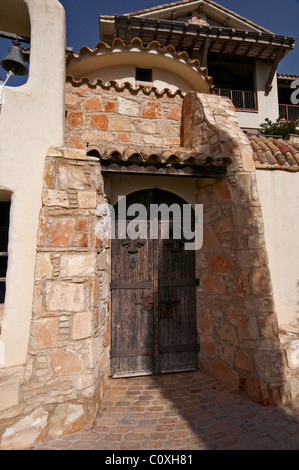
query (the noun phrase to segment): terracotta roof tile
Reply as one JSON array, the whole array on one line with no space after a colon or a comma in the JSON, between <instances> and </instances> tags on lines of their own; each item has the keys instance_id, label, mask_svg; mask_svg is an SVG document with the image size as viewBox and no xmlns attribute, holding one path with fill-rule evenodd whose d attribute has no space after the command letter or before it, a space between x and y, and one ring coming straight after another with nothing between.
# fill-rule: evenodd
<instances>
[{"instance_id":1,"label":"terracotta roof tile","mask_svg":"<svg viewBox=\"0 0 299 470\"><path fill-rule=\"evenodd\" d=\"M280 79L285 79L294 80L299 79L299 75L287 74L277 74L277 78Z\"/></svg>"},{"instance_id":2,"label":"terracotta roof tile","mask_svg":"<svg viewBox=\"0 0 299 470\"><path fill-rule=\"evenodd\" d=\"M257 169L275 169L292 171L294 172L299 171L299 143L296 143L281 139L277 139L270 137L251 135L248 136L253 152L254 159Z\"/></svg>"},{"instance_id":3,"label":"terracotta roof tile","mask_svg":"<svg viewBox=\"0 0 299 470\"><path fill-rule=\"evenodd\" d=\"M154 7L149 8L133 12L128 13L129 16L140 15L147 13L154 12L168 8L182 5L191 4L198 0L179 0L179 1L158 5ZM234 12L211 0L205 0L202 2L208 5L209 4L223 11L224 13L229 14L253 27L266 32L270 32L270 31L258 25L244 17Z\"/></svg>"}]
</instances>

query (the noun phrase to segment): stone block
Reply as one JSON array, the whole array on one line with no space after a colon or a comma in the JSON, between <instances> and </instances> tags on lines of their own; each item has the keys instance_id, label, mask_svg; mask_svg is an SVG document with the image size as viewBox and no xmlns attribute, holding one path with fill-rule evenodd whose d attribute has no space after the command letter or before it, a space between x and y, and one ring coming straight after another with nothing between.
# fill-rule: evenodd
<instances>
[{"instance_id":1,"label":"stone block","mask_svg":"<svg viewBox=\"0 0 299 470\"><path fill-rule=\"evenodd\" d=\"M124 133L118 133L116 139L118 140L116 141L126 142L130 142L130 134Z\"/></svg>"},{"instance_id":2,"label":"stone block","mask_svg":"<svg viewBox=\"0 0 299 470\"><path fill-rule=\"evenodd\" d=\"M142 120L142 121L137 124L139 125L136 125L137 131L141 133L142 134L155 134L157 133L157 129L156 122L154 121L146 121Z\"/></svg>"},{"instance_id":3,"label":"stone block","mask_svg":"<svg viewBox=\"0 0 299 470\"><path fill-rule=\"evenodd\" d=\"M158 127L160 132L162 136L178 136L178 131L169 120L165 119L166 120L163 119L159 120L158 121Z\"/></svg>"},{"instance_id":4,"label":"stone block","mask_svg":"<svg viewBox=\"0 0 299 470\"><path fill-rule=\"evenodd\" d=\"M67 192L62 190L46 189L43 192L42 202L43 201L44 206L56 206L68 208L69 206L69 202Z\"/></svg>"},{"instance_id":5,"label":"stone block","mask_svg":"<svg viewBox=\"0 0 299 470\"><path fill-rule=\"evenodd\" d=\"M69 111L67 115L67 124L71 127L80 127L80 128L84 126L84 116L82 112L73 111Z\"/></svg>"},{"instance_id":6,"label":"stone block","mask_svg":"<svg viewBox=\"0 0 299 470\"><path fill-rule=\"evenodd\" d=\"M181 121L182 113L182 106L179 104L173 104L171 107L171 108L168 115L168 119L174 120Z\"/></svg>"},{"instance_id":7,"label":"stone block","mask_svg":"<svg viewBox=\"0 0 299 470\"><path fill-rule=\"evenodd\" d=\"M117 101L118 107L118 113L123 115L134 116L138 116L139 114L139 105L138 101L121 97L118 97Z\"/></svg>"},{"instance_id":8,"label":"stone block","mask_svg":"<svg viewBox=\"0 0 299 470\"><path fill-rule=\"evenodd\" d=\"M264 396L260 382L258 378L253 376L252 376L247 379L246 384L246 390L249 397L254 401L259 403L263 405L269 405L270 399L269 401L269 397L265 396Z\"/></svg>"},{"instance_id":9,"label":"stone block","mask_svg":"<svg viewBox=\"0 0 299 470\"><path fill-rule=\"evenodd\" d=\"M242 297L247 297L251 294L250 279L250 270L248 269L240 269L237 274L236 282L237 286L237 294Z\"/></svg>"},{"instance_id":10,"label":"stone block","mask_svg":"<svg viewBox=\"0 0 299 470\"><path fill-rule=\"evenodd\" d=\"M17 450L24 449L35 444L42 439L47 425L48 419L48 413L44 409L40 408L21 419L11 426L7 427L7 428L2 437L1 446L0 446L2 450Z\"/></svg>"},{"instance_id":11,"label":"stone block","mask_svg":"<svg viewBox=\"0 0 299 470\"><path fill-rule=\"evenodd\" d=\"M288 366L292 369L298 369L299 372L299 340L292 340L288 345L286 349Z\"/></svg>"},{"instance_id":12,"label":"stone block","mask_svg":"<svg viewBox=\"0 0 299 470\"><path fill-rule=\"evenodd\" d=\"M222 182L224 183L218 183L214 185L214 189L216 197L221 201L228 200L232 199L231 198L231 194L229 185L230 184Z\"/></svg>"},{"instance_id":13,"label":"stone block","mask_svg":"<svg viewBox=\"0 0 299 470\"><path fill-rule=\"evenodd\" d=\"M107 112L115 112L116 110L116 102L114 101L104 101L104 110Z\"/></svg>"},{"instance_id":14,"label":"stone block","mask_svg":"<svg viewBox=\"0 0 299 470\"><path fill-rule=\"evenodd\" d=\"M94 129L108 130L109 126L109 118L107 114L93 114L90 123L91 127L96 128Z\"/></svg>"},{"instance_id":15,"label":"stone block","mask_svg":"<svg viewBox=\"0 0 299 470\"><path fill-rule=\"evenodd\" d=\"M85 301L84 284L78 284L66 282L52 282L48 281L46 285L46 304L48 312L63 311L69 312L71 311L76 312L85 310Z\"/></svg>"},{"instance_id":16,"label":"stone block","mask_svg":"<svg viewBox=\"0 0 299 470\"><path fill-rule=\"evenodd\" d=\"M66 140L66 145L69 147L79 149L84 149L84 144L83 144L79 135L77 132L78 131L72 131L69 135Z\"/></svg>"},{"instance_id":17,"label":"stone block","mask_svg":"<svg viewBox=\"0 0 299 470\"><path fill-rule=\"evenodd\" d=\"M96 208L97 202L97 195L96 191L79 191L78 194L78 203L80 208Z\"/></svg>"},{"instance_id":18,"label":"stone block","mask_svg":"<svg viewBox=\"0 0 299 470\"><path fill-rule=\"evenodd\" d=\"M222 361L218 359L217 359L211 363L211 374L218 380L225 384L230 388L236 390L239 388L239 376L237 372L235 371L229 366Z\"/></svg>"},{"instance_id":19,"label":"stone block","mask_svg":"<svg viewBox=\"0 0 299 470\"><path fill-rule=\"evenodd\" d=\"M64 157L65 159L78 160L88 160L88 158L85 150L78 148L66 148L64 152Z\"/></svg>"},{"instance_id":20,"label":"stone block","mask_svg":"<svg viewBox=\"0 0 299 470\"><path fill-rule=\"evenodd\" d=\"M74 315L72 326L71 334L73 339L76 340L85 338L91 336L93 332L93 316L92 312L88 311L86 312L80 312Z\"/></svg>"},{"instance_id":21,"label":"stone block","mask_svg":"<svg viewBox=\"0 0 299 470\"><path fill-rule=\"evenodd\" d=\"M238 321L238 332L239 338L240 340L253 339L253 340L258 339L259 335L259 329L258 325L257 320L255 317L245 318L247 317L243 318L239 318Z\"/></svg>"},{"instance_id":22,"label":"stone block","mask_svg":"<svg viewBox=\"0 0 299 470\"><path fill-rule=\"evenodd\" d=\"M253 370L253 368L252 361L249 355L244 351L237 351L235 357L235 367L241 370L252 372Z\"/></svg>"},{"instance_id":23,"label":"stone block","mask_svg":"<svg viewBox=\"0 0 299 470\"><path fill-rule=\"evenodd\" d=\"M33 291L33 301L32 308L33 314L37 315L41 315L42 311L42 304L43 296L42 291L40 285L35 285Z\"/></svg>"},{"instance_id":24,"label":"stone block","mask_svg":"<svg viewBox=\"0 0 299 470\"><path fill-rule=\"evenodd\" d=\"M82 390L93 386L94 382L93 376L90 374L81 374L83 375L78 375L76 378L76 390Z\"/></svg>"},{"instance_id":25,"label":"stone block","mask_svg":"<svg viewBox=\"0 0 299 470\"><path fill-rule=\"evenodd\" d=\"M122 116L116 115L113 119L111 128L112 130L116 130L124 132L130 132L134 129L133 128L131 120Z\"/></svg>"},{"instance_id":26,"label":"stone block","mask_svg":"<svg viewBox=\"0 0 299 470\"><path fill-rule=\"evenodd\" d=\"M101 292L99 278L95 277L89 281L88 285L87 294L88 296L87 303L90 309L98 305L100 298Z\"/></svg>"},{"instance_id":27,"label":"stone block","mask_svg":"<svg viewBox=\"0 0 299 470\"><path fill-rule=\"evenodd\" d=\"M255 165L253 157L253 153L250 145L247 145L242 151L241 156L242 154L242 160L245 172L246 171L255 171Z\"/></svg>"},{"instance_id":28,"label":"stone block","mask_svg":"<svg viewBox=\"0 0 299 470\"><path fill-rule=\"evenodd\" d=\"M218 271L230 271L234 269L234 267L229 257L220 255L209 254L208 256L209 266L211 270Z\"/></svg>"},{"instance_id":29,"label":"stone block","mask_svg":"<svg viewBox=\"0 0 299 470\"><path fill-rule=\"evenodd\" d=\"M203 311L199 313L198 324L198 332L204 335L210 334L213 332L213 328L210 316L207 312Z\"/></svg>"},{"instance_id":30,"label":"stone block","mask_svg":"<svg viewBox=\"0 0 299 470\"><path fill-rule=\"evenodd\" d=\"M48 234L48 243L52 246L69 246L71 243L76 222L74 218L64 218L62 219L54 220L49 229Z\"/></svg>"},{"instance_id":31,"label":"stone block","mask_svg":"<svg viewBox=\"0 0 299 470\"><path fill-rule=\"evenodd\" d=\"M161 103L157 101L149 101L142 105L142 117L147 118L155 119L160 118L164 116L164 112Z\"/></svg>"},{"instance_id":32,"label":"stone block","mask_svg":"<svg viewBox=\"0 0 299 470\"><path fill-rule=\"evenodd\" d=\"M255 295L259 296L263 295L265 288L264 276L262 271L258 269L253 269L252 276L252 290Z\"/></svg>"},{"instance_id":33,"label":"stone block","mask_svg":"<svg viewBox=\"0 0 299 470\"><path fill-rule=\"evenodd\" d=\"M53 161L48 161L48 159L45 163L44 174L44 180L45 186L49 188L53 186L55 181L55 177L56 173L55 168L55 162Z\"/></svg>"},{"instance_id":34,"label":"stone block","mask_svg":"<svg viewBox=\"0 0 299 470\"><path fill-rule=\"evenodd\" d=\"M1 382L0 391L0 411L10 408L19 404L19 384L17 383L12 383L2 384Z\"/></svg>"},{"instance_id":35,"label":"stone block","mask_svg":"<svg viewBox=\"0 0 299 470\"><path fill-rule=\"evenodd\" d=\"M232 231L232 224L230 219L222 219L214 224L214 230L215 232L220 234L224 233L228 233Z\"/></svg>"},{"instance_id":36,"label":"stone block","mask_svg":"<svg viewBox=\"0 0 299 470\"><path fill-rule=\"evenodd\" d=\"M61 256L60 269L60 273L62 277L85 276L95 275L96 263L96 253L83 253L81 254L67 254Z\"/></svg>"},{"instance_id":37,"label":"stone block","mask_svg":"<svg viewBox=\"0 0 299 470\"><path fill-rule=\"evenodd\" d=\"M212 357L216 356L217 350L216 344L213 338L209 336L201 336L200 341L200 352Z\"/></svg>"},{"instance_id":38,"label":"stone block","mask_svg":"<svg viewBox=\"0 0 299 470\"><path fill-rule=\"evenodd\" d=\"M220 246L219 241L212 227L208 226L205 226L203 229L203 249L210 249L217 248Z\"/></svg>"},{"instance_id":39,"label":"stone block","mask_svg":"<svg viewBox=\"0 0 299 470\"><path fill-rule=\"evenodd\" d=\"M82 372L82 361L80 357L76 352L64 349L57 349L55 350L51 350L49 354L49 362L51 370L53 376L65 376L75 374Z\"/></svg>"},{"instance_id":40,"label":"stone block","mask_svg":"<svg viewBox=\"0 0 299 470\"><path fill-rule=\"evenodd\" d=\"M37 349L53 347L56 342L58 331L58 318L48 318L46 319L41 319L33 321L31 326L32 342L32 346Z\"/></svg>"},{"instance_id":41,"label":"stone block","mask_svg":"<svg viewBox=\"0 0 299 470\"><path fill-rule=\"evenodd\" d=\"M51 261L51 257L50 253L37 253L36 259L35 274L35 280L40 280L48 278L48 279L52 277L52 270L53 270Z\"/></svg>"},{"instance_id":42,"label":"stone block","mask_svg":"<svg viewBox=\"0 0 299 470\"><path fill-rule=\"evenodd\" d=\"M102 103L101 98L97 96L93 96L93 97L86 99L82 104L82 108L84 111L91 112L98 112L102 111Z\"/></svg>"},{"instance_id":43,"label":"stone block","mask_svg":"<svg viewBox=\"0 0 299 470\"><path fill-rule=\"evenodd\" d=\"M88 239L87 234L83 233L77 233L75 236L73 245L79 247L87 247L88 245Z\"/></svg>"},{"instance_id":44,"label":"stone block","mask_svg":"<svg viewBox=\"0 0 299 470\"><path fill-rule=\"evenodd\" d=\"M79 217L78 221L77 219L76 230L88 231L88 218L86 217Z\"/></svg>"},{"instance_id":45,"label":"stone block","mask_svg":"<svg viewBox=\"0 0 299 470\"><path fill-rule=\"evenodd\" d=\"M84 410L83 405L79 404L69 404L61 404L57 406L49 422L49 428L48 437L51 439L55 439L61 436L70 434L75 433L83 429L84 425Z\"/></svg>"},{"instance_id":46,"label":"stone block","mask_svg":"<svg viewBox=\"0 0 299 470\"><path fill-rule=\"evenodd\" d=\"M237 345L239 342L235 328L232 325L225 323L217 330L218 336L223 340L233 345Z\"/></svg>"},{"instance_id":47,"label":"stone block","mask_svg":"<svg viewBox=\"0 0 299 470\"><path fill-rule=\"evenodd\" d=\"M208 271L204 276L203 279L203 285L206 291L220 294L224 293L224 284L220 276L217 274L213 272Z\"/></svg>"},{"instance_id":48,"label":"stone block","mask_svg":"<svg viewBox=\"0 0 299 470\"><path fill-rule=\"evenodd\" d=\"M84 166L79 166L67 164L61 164L59 167L59 173L58 177L59 183L61 189L73 189L80 190L87 189L91 186L84 171Z\"/></svg>"}]
</instances>

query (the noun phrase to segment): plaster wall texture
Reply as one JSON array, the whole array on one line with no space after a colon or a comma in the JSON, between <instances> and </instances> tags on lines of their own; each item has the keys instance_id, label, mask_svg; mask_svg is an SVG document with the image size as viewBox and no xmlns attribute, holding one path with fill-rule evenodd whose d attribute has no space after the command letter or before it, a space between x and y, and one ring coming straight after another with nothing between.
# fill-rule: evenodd
<instances>
[{"instance_id":1,"label":"plaster wall texture","mask_svg":"<svg viewBox=\"0 0 299 470\"><path fill-rule=\"evenodd\" d=\"M153 67L152 70L152 75L153 81L150 83L142 82L144 86L152 86L157 88L160 92L166 88L174 92L179 89L185 92L189 90L191 86L186 77L182 77L167 70L161 68ZM127 65L123 66L117 66L109 67L99 70L93 72L88 75L88 78L93 81L100 77L104 81L108 81L115 80L120 85L126 82L130 82L133 86L137 86L139 82L135 78L135 70L137 68L133 65ZM144 64L149 68L151 64Z\"/></svg>"},{"instance_id":2,"label":"plaster wall texture","mask_svg":"<svg viewBox=\"0 0 299 470\"><path fill-rule=\"evenodd\" d=\"M12 193L9 245L9 259L7 273L7 288L1 338L5 351L5 363L0 365L6 367L25 363L28 344L31 317L37 229L39 212L41 205L42 182L45 156L50 145L62 145L64 136L64 87L65 65L65 12L58 0L23 0L22 7L27 6L31 24L31 46L29 78L26 84L17 88L5 87L5 101L2 107L0 117L0 189L5 189ZM4 30L11 26L5 24L6 16L0 18L0 29Z\"/></svg>"},{"instance_id":3,"label":"plaster wall texture","mask_svg":"<svg viewBox=\"0 0 299 470\"><path fill-rule=\"evenodd\" d=\"M258 188L262 205L265 229L265 235L275 299L279 325L294 323L299 320L299 268L298 264L299 254L298 239L299 223L298 219L299 205L298 173L292 173L280 171L263 171L257 171L257 178Z\"/></svg>"},{"instance_id":4,"label":"plaster wall texture","mask_svg":"<svg viewBox=\"0 0 299 470\"><path fill-rule=\"evenodd\" d=\"M272 121L274 121L279 117L278 96L276 74L274 76L272 83L272 89L267 96L265 92L265 87L271 68L271 64L266 64L260 61L256 61L255 78L255 82L257 93L257 98L258 112L248 112L238 111L236 112L240 127L245 129L256 129L263 123L266 118L268 118Z\"/></svg>"}]
</instances>

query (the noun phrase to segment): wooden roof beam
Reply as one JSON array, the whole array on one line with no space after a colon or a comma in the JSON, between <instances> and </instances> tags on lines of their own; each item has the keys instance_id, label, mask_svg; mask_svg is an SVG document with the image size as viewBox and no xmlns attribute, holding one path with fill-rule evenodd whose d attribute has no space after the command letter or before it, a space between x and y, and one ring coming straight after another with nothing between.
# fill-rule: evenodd
<instances>
[{"instance_id":1,"label":"wooden roof beam","mask_svg":"<svg viewBox=\"0 0 299 470\"><path fill-rule=\"evenodd\" d=\"M190 57L196 45L198 38L196 35L192 40L192 42L188 50L188 53Z\"/></svg>"},{"instance_id":2,"label":"wooden roof beam","mask_svg":"<svg viewBox=\"0 0 299 470\"><path fill-rule=\"evenodd\" d=\"M238 43L234 48L229 58L229 61L231 61L236 54L238 50L241 46L242 45Z\"/></svg>"},{"instance_id":3,"label":"wooden roof beam","mask_svg":"<svg viewBox=\"0 0 299 470\"><path fill-rule=\"evenodd\" d=\"M211 40L207 37L205 40L204 44L202 60L201 61L201 66L203 67L207 67L207 58L210 45L211 44Z\"/></svg>"},{"instance_id":4,"label":"wooden roof beam","mask_svg":"<svg viewBox=\"0 0 299 470\"><path fill-rule=\"evenodd\" d=\"M244 62L252 49L256 46L251 44L247 49L242 58L240 62Z\"/></svg>"},{"instance_id":5,"label":"wooden roof beam","mask_svg":"<svg viewBox=\"0 0 299 470\"><path fill-rule=\"evenodd\" d=\"M284 48L281 46L277 53L276 57L273 63L269 74L268 79L266 83L265 88L266 95L268 95L270 92L272 88L272 83L278 64L283 56Z\"/></svg>"},{"instance_id":6,"label":"wooden roof beam","mask_svg":"<svg viewBox=\"0 0 299 470\"><path fill-rule=\"evenodd\" d=\"M180 49L181 48L183 43L186 36L186 33L188 28L188 24L185 23L184 26L184 30L180 38L178 45L178 49Z\"/></svg>"},{"instance_id":7,"label":"wooden roof beam","mask_svg":"<svg viewBox=\"0 0 299 470\"><path fill-rule=\"evenodd\" d=\"M222 46L220 51L217 57L217 59L220 59L223 55L227 46L229 43L227 40Z\"/></svg>"}]
</instances>

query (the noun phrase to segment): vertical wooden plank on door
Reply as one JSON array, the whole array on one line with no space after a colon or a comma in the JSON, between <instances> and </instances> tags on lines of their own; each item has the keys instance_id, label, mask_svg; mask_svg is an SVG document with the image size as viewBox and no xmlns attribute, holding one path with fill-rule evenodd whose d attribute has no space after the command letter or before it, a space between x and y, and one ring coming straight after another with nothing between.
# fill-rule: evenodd
<instances>
[{"instance_id":1,"label":"vertical wooden plank on door","mask_svg":"<svg viewBox=\"0 0 299 470\"><path fill-rule=\"evenodd\" d=\"M152 269L152 249L149 237L143 240L126 238L122 240L118 239L118 233L119 223L116 223L116 236L111 245L112 256L111 290L112 306L111 351L111 376L116 377L121 377L137 375L147 375L153 373L153 317L152 312L153 308Z\"/></svg>"},{"instance_id":2,"label":"vertical wooden plank on door","mask_svg":"<svg viewBox=\"0 0 299 470\"><path fill-rule=\"evenodd\" d=\"M169 238L159 237L159 262L158 267L159 289L159 334L160 368L161 373L189 370L197 369L197 354L196 310L195 252L185 250L185 242L183 238L183 231L181 226L181 238L177 238L177 232L172 224L181 222L174 219L169 229ZM183 201L173 195L167 196L161 194L163 201L167 200L169 206L174 203L179 204L182 214L183 206ZM161 221L161 229L166 221Z\"/></svg>"}]
</instances>

